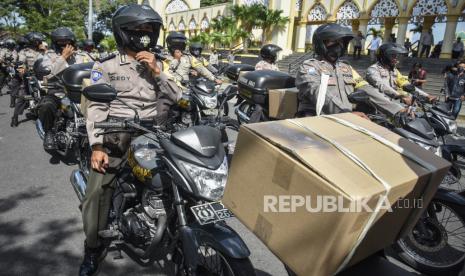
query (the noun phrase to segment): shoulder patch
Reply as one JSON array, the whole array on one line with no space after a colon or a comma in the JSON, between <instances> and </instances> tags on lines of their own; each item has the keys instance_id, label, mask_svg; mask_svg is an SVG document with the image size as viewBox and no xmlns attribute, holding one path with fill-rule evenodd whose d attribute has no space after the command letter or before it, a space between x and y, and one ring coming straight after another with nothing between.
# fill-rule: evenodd
<instances>
[{"instance_id":1,"label":"shoulder patch","mask_svg":"<svg viewBox=\"0 0 465 276\"><path fill-rule=\"evenodd\" d=\"M308 74L311 75L317 75L317 72L315 68L313 67L309 67L307 71Z\"/></svg>"},{"instance_id":2,"label":"shoulder patch","mask_svg":"<svg viewBox=\"0 0 465 276\"><path fill-rule=\"evenodd\" d=\"M103 71L101 67L95 67L97 68L93 68L91 72L91 77L92 83L96 83L99 79L101 79L103 75Z\"/></svg>"}]
</instances>

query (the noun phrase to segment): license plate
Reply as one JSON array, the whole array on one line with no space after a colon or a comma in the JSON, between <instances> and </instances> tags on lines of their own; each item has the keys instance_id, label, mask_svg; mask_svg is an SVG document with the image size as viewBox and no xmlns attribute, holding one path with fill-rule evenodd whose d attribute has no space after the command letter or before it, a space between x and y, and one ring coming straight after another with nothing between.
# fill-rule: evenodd
<instances>
[{"instance_id":1,"label":"license plate","mask_svg":"<svg viewBox=\"0 0 465 276\"><path fill-rule=\"evenodd\" d=\"M76 122L78 127L81 126L85 126L86 124L86 119L84 117L80 117L76 119Z\"/></svg>"},{"instance_id":2,"label":"license plate","mask_svg":"<svg viewBox=\"0 0 465 276\"><path fill-rule=\"evenodd\" d=\"M199 223L199 224L203 225L213 223L224 220L235 216L220 202L214 202L212 203L208 203L191 207L191 210Z\"/></svg>"}]
</instances>

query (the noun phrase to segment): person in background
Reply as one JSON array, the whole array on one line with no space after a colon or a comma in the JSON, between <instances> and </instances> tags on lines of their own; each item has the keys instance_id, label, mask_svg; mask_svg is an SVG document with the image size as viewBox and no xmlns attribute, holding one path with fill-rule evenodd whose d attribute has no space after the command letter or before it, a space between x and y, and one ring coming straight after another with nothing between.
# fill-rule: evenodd
<instances>
[{"instance_id":1,"label":"person in background","mask_svg":"<svg viewBox=\"0 0 465 276\"><path fill-rule=\"evenodd\" d=\"M445 90L446 100L452 104L452 112L453 116L457 117L461 109L462 103L465 99L465 60L459 61L447 71L445 73L445 84L444 88Z\"/></svg>"},{"instance_id":2,"label":"person in background","mask_svg":"<svg viewBox=\"0 0 465 276\"><path fill-rule=\"evenodd\" d=\"M376 53L382 42L380 37L379 37L377 33L375 33L374 32L372 41L369 43L368 48L368 49L370 53L370 60L371 62L375 62L376 60Z\"/></svg>"},{"instance_id":3,"label":"person in background","mask_svg":"<svg viewBox=\"0 0 465 276\"><path fill-rule=\"evenodd\" d=\"M412 45L412 44L409 39L410 38L407 38L404 44L404 46L406 49L408 53L407 52L407 56L409 52L410 53Z\"/></svg>"},{"instance_id":4,"label":"person in background","mask_svg":"<svg viewBox=\"0 0 465 276\"><path fill-rule=\"evenodd\" d=\"M412 84L416 86L417 87L422 88L422 86L425 82L426 84L426 77L427 73L425 69L423 68L421 63L417 62L412 66L412 68L408 76L408 78Z\"/></svg>"},{"instance_id":5,"label":"person in background","mask_svg":"<svg viewBox=\"0 0 465 276\"><path fill-rule=\"evenodd\" d=\"M392 43L396 43L396 38L395 34L391 33L393 34L390 34L389 42L390 41Z\"/></svg>"},{"instance_id":6,"label":"person in background","mask_svg":"<svg viewBox=\"0 0 465 276\"><path fill-rule=\"evenodd\" d=\"M219 65L219 57L217 51L218 50L213 50L209 58L209 63L213 66L218 69Z\"/></svg>"},{"instance_id":7,"label":"person in background","mask_svg":"<svg viewBox=\"0 0 465 276\"><path fill-rule=\"evenodd\" d=\"M357 35L356 35L352 41L353 41L354 50L353 54L353 58L355 59L357 54L357 58L360 59L361 52L363 43L364 37L361 31L358 31Z\"/></svg>"},{"instance_id":8,"label":"person in background","mask_svg":"<svg viewBox=\"0 0 465 276\"><path fill-rule=\"evenodd\" d=\"M454 42L452 50L452 59L457 59L463 56L464 46L463 42L462 42L460 37L457 37L457 38L456 42Z\"/></svg>"},{"instance_id":9,"label":"person in background","mask_svg":"<svg viewBox=\"0 0 465 276\"><path fill-rule=\"evenodd\" d=\"M421 43L422 47L419 57L421 58L425 52L427 58L429 57L432 45L434 45L434 39L431 28L430 28L428 32L423 34L420 40L420 45Z\"/></svg>"},{"instance_id":10,"label":"person in background","mask_svg":"<svg viewBox=\"0 0 465 276\"><path fill-rule=\"evenodd\" d=\"M234 63L235 58L234 54L235 53L231 50L228 55L228 63L231 65L235 64Z\"/></svg>"}]
</instances>

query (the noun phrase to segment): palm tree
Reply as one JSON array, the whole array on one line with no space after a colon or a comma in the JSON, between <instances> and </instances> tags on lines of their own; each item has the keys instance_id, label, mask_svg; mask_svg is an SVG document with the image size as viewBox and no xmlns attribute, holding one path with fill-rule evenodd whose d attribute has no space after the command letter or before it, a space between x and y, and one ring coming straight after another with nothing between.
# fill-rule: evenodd
<instances>
[{"instance_id":1,"label":"palm tree","mask_svg":"<svg viewBox=\"0 0 465 276\"><path fill-rule=\"evenodd\" d=\"M231 11L233 15L236 19L240 20L240 28L249 34L244 40L243 47L245 52L247 53L252 33L253 28L259 25L260 21L259 20L263 6L262 4L256 4L258 3L248 6L244 5L238 6L240 5L235 5L231 7Z\"/></svg>"},{"instance_id":2,"label":"palm tree","mask_svg":"<svg viewBox=\"0 0 465 276\"><path fill-rule=\"evenodd\" d=\"M289 21L289 18L281 16L283 10L273 10L269 9L265 6L262 5L260 9L259 21L259 25L262 29L263 34L262 35L262 43L270 42L269 41L271 37L271 33L274 29L279 31L284 29L286 25Z\"/></svg>"},{"instance_id":3,"label":"palm tree","mask_svg":"<svg viewBox=\"0 0 465 276\"><path fill-rule=\"evenodd\" d=\"M219 42L224 46L228 46L231 50L233 47L235 42L241 39L248 37L249 33L238 27L234 18L230 17L222 17L224 18L212 20L212 27L215 32L215 36L212 41Z\"/></svg>"}]
</instances>

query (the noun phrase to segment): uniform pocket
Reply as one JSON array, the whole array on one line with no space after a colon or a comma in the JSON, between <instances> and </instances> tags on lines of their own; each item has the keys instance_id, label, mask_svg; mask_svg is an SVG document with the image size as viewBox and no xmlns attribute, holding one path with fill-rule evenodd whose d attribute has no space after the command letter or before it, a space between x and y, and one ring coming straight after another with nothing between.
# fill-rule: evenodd
<instances>
[{"instance_id":1,"label":"uniform pocket","mask_svg":"<svg viewBox=\"0 0 465 276\"><path fill-rule=\"evenodd\" d=\"M129 81L117 81L112 83L114 87L118 92L123 91L129 91L133 89L134 85Z\"/></svg>"}]
</instances>

